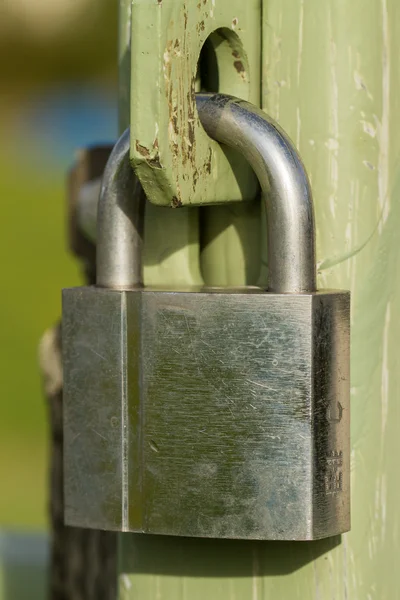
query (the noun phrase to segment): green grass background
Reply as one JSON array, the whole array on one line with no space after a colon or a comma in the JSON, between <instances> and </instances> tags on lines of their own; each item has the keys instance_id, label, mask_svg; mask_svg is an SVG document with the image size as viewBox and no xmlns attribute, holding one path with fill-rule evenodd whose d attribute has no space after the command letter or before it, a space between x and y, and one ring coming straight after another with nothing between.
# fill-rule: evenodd
<instances>
[{"instance_id":1,"label":"green grass background","mask_svg":"<svg viewBox=\"0 0 400 600\"><path fill-rule=\"evenodd\" d=\"M39 528L45 526L47 515L47 450L48 444L47 407L42 391L37 356L38 343L43 332L60 318L60 291L63 286L79 284L80 279L77 263L66 253L65 230L65 204L64 173L39 172L29 167L29 157L15 148L5 152L4 147L0 153L0 175L1 221L0 250L2 270L0 296L1 325L0 330L0 360L2 374L0 380L0 478L2 491L0 495L0 527Z\"/></svg>"},{"instance_id":2,"label":"green grass background","mask_svg":"<svg viewBox=\"0 0 400 600\"><path fill-rule=\"evenodd\" d=\"M38 364L38 345L43 332L60 319L61 288L81 283L79 267L67 250L65 208L65 171L43 167L43 161L35 160L44 155L43 140L30 138L21 128L20 116L37 93L70 83L77 85L98 81L115 86L117 69L117 30L118 2L107 0L81 0L81 12L75 22L66 22L63 30L53 34L50 19L46 35L38 35L29 28L29 14L21 11L18 18L11 12L12 2L2 14L0 45L1 62L0 99L0 317L0 529L45 528L47 519L48 433L47 408L42 390Z\"/></svg>"}]
</instances>

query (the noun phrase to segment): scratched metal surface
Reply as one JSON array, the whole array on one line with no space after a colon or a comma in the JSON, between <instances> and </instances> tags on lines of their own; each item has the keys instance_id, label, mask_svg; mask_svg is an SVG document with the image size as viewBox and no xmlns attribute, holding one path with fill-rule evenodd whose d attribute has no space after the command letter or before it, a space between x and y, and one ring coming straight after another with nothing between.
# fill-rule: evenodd
<instances>
[{"instance_id":1,"label":"scratched metal surface","mask_svg":"<svg viewBox=\"0 0 400 600\"><path fill-rule=\"evenodd\" d=\"M64 516L66 525L103 529L105 522L110 530L123 526L126 520L126 507L121 496L125 479L125 458L122 433L126 425L126 416L123 403L125 392L123 372L124 346L121 340L123 333L123 307L120 293L96 294L93 287L63 290L63 320L62 324L64 377L63 401L64 455Z\"/></svg>"},{"instance_id":2,"label":"scratched metal surface","mask_svg":"<svg viewBox=\"0 0 400 600\"><path fill-rule=\"evenodd\" d=\"M317 539L349 530L349 511L349 297L347 293L325 293L294 295L265 294L255 288L246 293L187 293L107 290L99 288L64 289L63 303L65 508L67 523L74 526L188 536L254 539Z\"/></svg>"},{"instance_id":3,"label":"scratched metal surface","mask_svg":"<svg viewBox=\"0 0 400 600\"><path fill-rule=\"evenodd\" d=\"M263 107L287 130L299 149L311 177L316 211L319 284L324 287L349 288L352 292L352 531L341 538L305 543L283 542L238 542L121 535L120 599L127 600L202 600L209 597L224 600L332 600L397 600L400 596L397 564L400 542L398 502L400 491L398 464L400 406L398 402L400 379L397 345L400 332L400 321L395 317L400 306L398 233L400 225L399 180L400 125L399 114L400 73L397 68L398 42L400 38L400 5L394 0L369 0L355 0L345 3L296 0L264 0ZM253 213L250 219L236 207L206 209L206 246L202 251L202 273L208 284L254 283L258 277L259 237ZM172 226L170 242L159 242L157 268L152 262L151 281L172 283L188 265L197 265L184 248L173 256L174 262L166 273L163 250L173 245Z\"/></svg>"},{"instance_id":4,"label":"scratched metal surface","mask_svg":"<svg viewBox=\"0 0 400 600\"><path fill-rule=\"evenodd\" d=\"M158 533L194 536L265 539L315 539L349 529L349 452L347 433L349 424L348 371L348 331L349 299L347 294L304 295L225 294L221 292L214 294L155 294L148 292L143 295L142 336L143 369L142 388L143 399L142 448L144 530ZM343 404L343 417L336 424L326 415L330 406L334 412L339 401ZM339 357L331 350L334 345Z\"/></svg>"}]
</instances>

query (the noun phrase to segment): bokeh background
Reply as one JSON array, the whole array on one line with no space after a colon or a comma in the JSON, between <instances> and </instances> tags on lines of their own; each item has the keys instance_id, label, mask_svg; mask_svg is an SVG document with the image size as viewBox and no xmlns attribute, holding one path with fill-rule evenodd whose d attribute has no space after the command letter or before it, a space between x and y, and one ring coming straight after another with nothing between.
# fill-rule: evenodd
<instances>
[{"instance_id":1,"label":"bokeh background","mask_svg":"<svg viewBox=\"0 0 400 600\"><path fill-rule=\"evenodd\" d=\"M45 529L47 520L47 459L48 437L46 404L42 393L37 354L38 346L42 333L60 318L60 288L80 284L80 267L66 250L65 175L73 161L75 148L92 143L113 141L117 133L117 0L3 0L0 10L0 194L1 201L0 246L2 270L0 296L0 491L0 529Z\"/></svg>"}]
</instances>

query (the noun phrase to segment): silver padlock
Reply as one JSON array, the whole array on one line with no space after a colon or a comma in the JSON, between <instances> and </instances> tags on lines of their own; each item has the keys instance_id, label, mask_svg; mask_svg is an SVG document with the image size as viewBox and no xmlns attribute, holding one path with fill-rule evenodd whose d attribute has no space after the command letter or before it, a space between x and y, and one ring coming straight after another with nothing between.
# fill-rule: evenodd
<instances>
[{"instance_id":1,"label":"silver padlock","mask_svg":"<svg viewBox=\"0 0 400 600\"><path fill-rule=\"evenodd\" d=\"M312 540L342 533L350 529L349 366L349 327L350 297L347 291L316 291L313 202L308 178L295 148L281 129L260 110L245 102L222 95L198 95L198 113L210 137L236 148L248 158L260 181L266 199L269 273L268 292L259 288L165 291L143 288L141 257L143 203L131 193L134 180L129 163L129 131L124 134L114 149L105 173L99 206L97 252L97 286L63 290L63 312L65 479L65 523L82 527L187 536L279 540Z\"/></svg>"}]
</instances>

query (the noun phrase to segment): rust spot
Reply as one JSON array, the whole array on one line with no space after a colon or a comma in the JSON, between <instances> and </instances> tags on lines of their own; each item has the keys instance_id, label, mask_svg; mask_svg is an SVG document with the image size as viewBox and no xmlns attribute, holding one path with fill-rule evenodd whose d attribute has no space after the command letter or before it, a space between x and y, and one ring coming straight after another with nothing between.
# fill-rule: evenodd
<instances>
[{"instance_id":1,"label":"rust spot","mask_svg":"<svg viewBox=\"0 0 400 600\"><path fill-rule=\"evenodd\" d=\"M158 4L162 4L162 0L157 0Z\"/></svg>"},{"instance_id":2,"label":"rust spot","mask_svg":"<svg viewBox=\"0 0 400 600\"><path fill-rule=\"evenodd\" d=\"M197 8L200 9L201 7L201 3L200 1L197 5Z\"/></svg>"},{"instance_id":3,"label":"rust spot","mask_svg":"<svg viewBox=\"0 0 400 600\"><path fill-rule=\"evenodd\" d=\"M238 51L234 50L232 53L233 57L237 59L240 59L240 55Z\"/></svg>"},{"instance_id":4,"label":"rust spot","mask_svg":"<svg viewBox=\"0 0 400 600\"><path fill-rule=\"evenodd\" d=\"M182 206L182 202L175 196L173 196L171 203L172 207L177 208L181 207Z\"/></svg>"},{"instance_id":5,"label":"rust spot","mask_svg":"<svg viewBox=\"0 0 400 600\"><path fill-rule=\"evenodd\" d=\"M175 43L174 44L174 49L178 49L180 45L179 43L179 39L176 39Z\"/></svg>"},{"instance_id":6,"label":"rust spot","mask_svg":"<svg viewBox=\"0 0 400 600\"><path fill-rule=\"evenodd\" d=\"M188 18L188 14L186 10L184 12L184 27L186 31L187 28Z\"/></svg>"},{"instance_id":7,"label":"rust spot","mask_svg":"<svg viewBox=\"0 0 400 600\"><path fill-rule=\"evenodd\" d=\"M208 0L203 0L203 5L205 5L206 4Z\"/></svg>"},{"instance_id":8,"label":"rust spot","mask_svg":"<svg viewBox=\"0 0 400 600\"><path fill-rule=\"evenodd\" d=\"M234 66L238 73L241 74L245 73L245 68L241 60L237 60L234 62Z\"/></svg>"},{"instance_id":9,"label":"rust spot","mask_svg":"<svg viewBox=\"0 0 400 600\"><path fill-rule=\"evenodd\" d=\"M238 19L236 18L235 17L232 21L232 24L235 28L238 24Z\"/></svg>"},{"instance_id":10,"label":"rust spot","mask_svg":"<svg viewBox=\"0 0 400 600\"><path fill-rule=\"evenodd\" d=\"M204 21L201 21L198 26L199 28L199 30L204 31L205 29L205 25Z\"/></svg>"}]
</instances>

